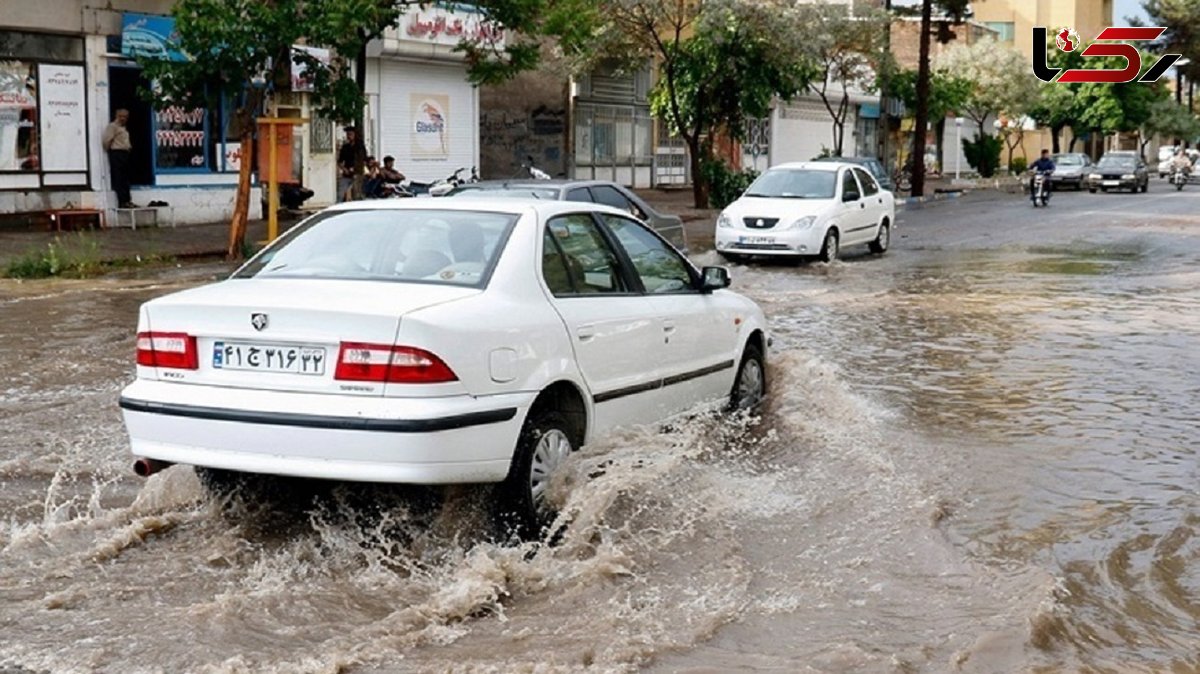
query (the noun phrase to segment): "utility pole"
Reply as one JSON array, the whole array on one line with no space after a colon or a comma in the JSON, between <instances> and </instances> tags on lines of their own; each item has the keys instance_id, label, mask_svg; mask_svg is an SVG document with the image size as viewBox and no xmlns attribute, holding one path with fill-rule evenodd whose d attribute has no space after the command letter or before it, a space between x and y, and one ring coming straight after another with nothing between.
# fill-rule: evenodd
<instances>
[{"instance_id":1,"label":"utility pole","mask_svg":"<svg viewBox=\"0 0 1200 674\"><path fill-rule=\"evenodd\" d=\"M930 65L929 61L933 0L923 0L919 44L919 55L918 76L916 88L917 110L915 111L913 149L910 159L912 163L911 180L911 196L924 196L925 175L924 156L926 144L926 134L928 123L928 104L930 93Z\"/></svg>"},{"instance_id":2,"label":"utility pole","mask_svg":"<svg viewBox=\"0 0 1200 674\"><path fill-rule=\"evenodd\" d=\"M878 144L879 158L882 164L886 167L890 166L888 150L888 142L890 134L890 121L888 111L889 104L888 91L888 83L891 72L884 72L880 84L880 88L878 134L879 140ZM888 17L888 22L885 30L883 52L880 59L881 69L886 66L890 66L889 59L891 46L892 0L885 0L884 6Z\"/></svg>"}]
</instances>

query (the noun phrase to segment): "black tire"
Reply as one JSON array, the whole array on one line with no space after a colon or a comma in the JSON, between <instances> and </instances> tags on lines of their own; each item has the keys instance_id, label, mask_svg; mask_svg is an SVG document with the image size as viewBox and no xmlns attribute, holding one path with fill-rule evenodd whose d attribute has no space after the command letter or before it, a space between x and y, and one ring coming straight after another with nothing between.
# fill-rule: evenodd
<instances>
[{"instance_id":1,"label":"black tire","mask_svg":"<svg viewBox=\"0 0 1200 674\"><path fill-rule=\"evenodd\" d=\"M730 394L729 409L733 411L746 411L753 412L759 409L767 393L767 378L765 362L761 349L756 343L751 342L747 344L743 353Z\"/></svg>"},{"instance_id":2,"label":"black tire","mask_svg":"<svg viewBox=\"0 0 1200 674\"><path fill-rule=\"evenodd\" d=\"M837 259L839 251L839 238L836 230L831 228L826 234L818 258L823 262L830 263Z\"/></svg>"},{"instance_id":3,"label":"black tire","mask_svg":"<svg viewBox=\"0 0 1200 674\"><path fill-rule=\"evenodd\" d=\"M534 408L526 420L520 433L509 475L497 488L495 514L498 523L505 535L514 535L522 540L531 540L540 537L558 514L544 501L546 484L554 470L568 454L578 448L573 428L564 415L554 410L540 411ZM543 441L552 445L542 445Z\"/></svg>"},{"instance_id":4,"label":"black tire","mask_svg":"<svg viewBox=\"0 0 1200 674\"><path fill-rule=\"evenodd\" d=\"M890 223L885 219L881 224L876 239L869 243L869 248L872 253L879 255L885 254L890 245Z\"/></svg>"},{"instance_id":5,"label":"black tire","mask_svg":"<svg viewBox=\"0 0 1200 674\"><path fill-rule=\"evenodd\" d=\"M1142 185L1142 193L1144 194L1148 192L1149 182L1148 180L1147 182Z\"/></svg>"},{"instance_id":6,"label":"black tire","mask_svg":"<svg viewBox=\"0 0 1200 674\"><path fill-rule=\"evenodd\" d=\"M1094 194L1098 193L1097 192L1097 188L1088 188L1089 193Z\"/></svg>"}]
</instances>

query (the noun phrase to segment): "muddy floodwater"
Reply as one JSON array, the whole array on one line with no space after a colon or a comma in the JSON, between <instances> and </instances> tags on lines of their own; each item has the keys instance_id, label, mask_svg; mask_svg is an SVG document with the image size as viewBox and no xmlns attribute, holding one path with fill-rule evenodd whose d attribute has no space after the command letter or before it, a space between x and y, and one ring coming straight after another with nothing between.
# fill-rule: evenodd
<instances>
[{"instance_id":1,"label":"muddy floodwater","mask_svg":"<svg viewBox=\"0 0 1200 674\"><path fill-rule=\"evenodd\" d=\"M604 437L574 458L561 492L570 520L555 547L493 543L478 489L432 491L343 485L274 505L212 502L187 466L176 466L145 480L134 476L116 399L132 372L136 308L146 299L203 282L221 268L195 267L92 281L0 282L0 670L64 672L548 672L649 670L663 672L1200 672L1200 429L1200 240L1199 195L1182 194L1165 226L1129 196L1104 228L1041 234L1035 226L992 237L1000 214L1028 206L949 206L906 214L888 257L856 256L833 264L734 267L735 288L761 302L772 325L771 402L759 424L709 417ZM1086 195L1056 197L1060 215Z\"/></svg>"}]
</instances>

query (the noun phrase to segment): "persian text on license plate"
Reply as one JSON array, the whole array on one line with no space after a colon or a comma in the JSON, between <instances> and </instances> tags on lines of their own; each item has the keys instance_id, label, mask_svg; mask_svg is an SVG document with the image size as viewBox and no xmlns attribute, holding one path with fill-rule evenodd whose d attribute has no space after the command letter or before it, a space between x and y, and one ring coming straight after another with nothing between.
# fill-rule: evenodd
<instances>
[{"instance_id":1,"label":"persian text on license plate","mask_svg":"<svg viewBox=\"0 0 1200 674\"><path fill-rule=\"evenodd\" d=\"M756 244L773 244L775 241L774 237L754 236L739 237L739 243Z\"/></svg>"},{"instance_id":2,"label":"persian text on license plate","mask_svg":"<svg viewBox=\"0 0 1200 674\"><path fill-rule=\"evenodd\" d=\"M219 341L213 345L213 369L245 370L313 375L322 375L325 370L326 353L324 348L254 343L227 342Z\"/></svg>"}]
</instances>

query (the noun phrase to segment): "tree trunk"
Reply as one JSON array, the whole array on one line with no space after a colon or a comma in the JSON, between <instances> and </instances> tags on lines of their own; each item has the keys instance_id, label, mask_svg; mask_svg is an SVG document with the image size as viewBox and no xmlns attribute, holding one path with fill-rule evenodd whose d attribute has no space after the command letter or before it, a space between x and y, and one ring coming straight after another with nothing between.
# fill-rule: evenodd
<instances>
[{"instance_id":1,"label":"tree trunk","mask_svg":"<svg viewBox=\"0 0 1200 674\"><path fill-rule=\"evenodd\" d=\"M935 122L935 140L937 164L943 175L947 173L944 154L944 143L946 120L944 115Z\"/></svg>"},{"instance_id":2,"label":"tree trunk","mask_svg":"<svg viewBox=\"0 0 1200 674\"><path fill-rule=\"evenodd\" d=\"M365 172L365 123L364 108L359 105L354 123L356 129L355 140L354 174L351 191L353 200L363 199L363 176ZM366 73L367 68L366 47L366 35L360 34L363 39L363 46L356 57L355 68L355 78L359 93L365 101Z\"/></svg>"},{"instance_id":3,"label":"tree trunk","mask_svg":"<svg viewBox=\"0 0 1200 674\"><path fill-rule=\"evenodd\" d=\"M707 176L702 172L702 167L707 157L703 153L702 148L704 144L697 138L685 138L688 149L693 191L694 207L700 209L709 208L709 186Z\"/></svg>"},{"instance_id":4,"label":"tree trunk","mask_svg":"<svg viewBox=\"0 0 1200 674\"><path fill-rule=\"evenodd\" d=\"M254 148L254 125L252 115L251 120L242 126L240 137L240 161L237 187L234 208L231 221L226 260L237 261L243 258L247 228L251 186L251 172Z\"/></svg>"},{"instance_id":5,"label":"tree trunk","mask_svg":"<svg viewBox=\"0 0 1200 674\"><path fill-rule=\"evenodd\" d=\"M1060 137L1063 126L1052 126L1050 127L1052 139L1052 152L1056 154L1060 153Z\"/></svg>"},{"instance_id":6,"label":"tree trunk","mask_svg":"<svg viewBox=\"0 0 1200 674\"><path fill-rule=\"evenodd\" d=\"M930 87L930 38L932 7L932 0L923 0L920 29L918 78L916 88L916 109L914 123L911 182L911 196L925 196L925 175L924 158L926 143L926 132L928 124Z\"/></svg>"}]
</instances>

